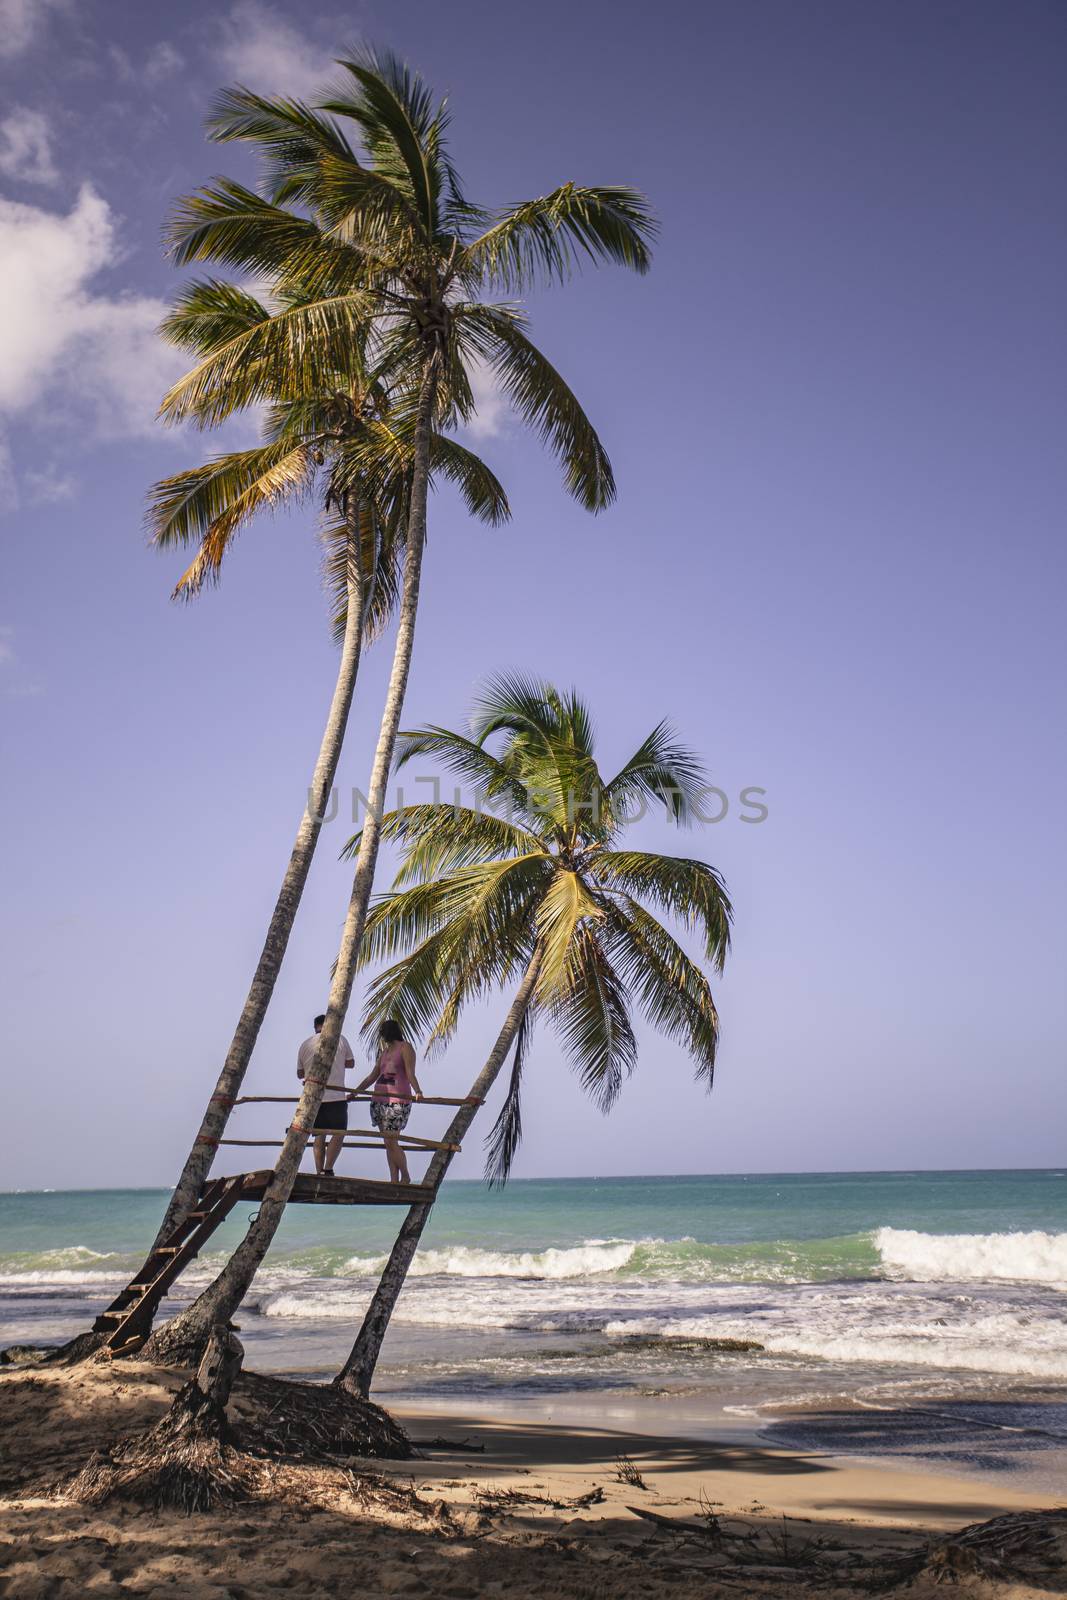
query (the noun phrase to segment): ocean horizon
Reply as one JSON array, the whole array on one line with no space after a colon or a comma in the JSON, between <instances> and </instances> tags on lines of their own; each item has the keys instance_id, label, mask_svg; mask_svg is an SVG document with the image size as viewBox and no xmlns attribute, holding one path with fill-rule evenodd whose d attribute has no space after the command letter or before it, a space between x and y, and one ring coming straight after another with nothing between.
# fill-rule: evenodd
<instances>
[{"instance_id":1,"label":"ocean horizon","mask_svg":"<svg viewBox=\"0 0 1067 1600\"><path fill-rule=\"evenodd\" d=\"M589 1183L635 1181L670 1181L694 1179L789 1178L908 1177L1032 1173L1067 1179L1067 1166L1022 1167L1004 1166L926 1168L922 1167L885 1167L825 1169L790 1168L722 1170L715 1172L573 1174L569 1175L545 1174L511 1178L505 1187L512 1188L525 1183ZM58 1186L0 1188L0 1196L26 1194L53 1194L137 1193L170 1195L171 1185L131 1184L122 1185L84 1184L66 1187ZM445 1177L442 1187L461 1185L486 1187L484 1178Z\"/></svg>"}]
</instances>

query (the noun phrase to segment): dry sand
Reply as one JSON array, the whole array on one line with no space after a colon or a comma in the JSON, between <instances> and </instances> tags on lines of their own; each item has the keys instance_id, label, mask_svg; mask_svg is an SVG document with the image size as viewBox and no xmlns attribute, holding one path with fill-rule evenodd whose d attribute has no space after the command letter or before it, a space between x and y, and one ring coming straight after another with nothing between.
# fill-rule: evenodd
<instances>
[{"instance_id":1,"label":"dry sand","mask_svg":"<svg viewBox=\"0 0 1067 1600\"><path fill-rule=\"evenodd\" d=\"M544 1597L548 1600L636 1600L640 1597L847 1596L873 1592L862 1564L882 1554L893 1559L890 1592L919 1599L954 1592L969 1600L1016 1600L1067 1591L1061 1557L1067 1545L1067 1522L1053 1521L1052 1566L1027 1564L1002 1578L968 1570L968 1551L925 1559L946 1544L946 1531L1042 1504L1036 1497L960 1478L851 1464L754 1446L722 1445L500 1419L401 1415L414 1441L466 1441L412 1462L277 1463L261 1495L233 1509L193 1515L144 1509L113 1500L94 1508L63 1499L62 1488L95 1447L160 1420L183 1376L131 1362L66 1369L23 1369L0 1375L0 1593L4 1600L186 1600L258 1600L262 1596L387 1595ZM620 1457L629 1459L646 1487L619 1481ZM726 1543L709 1536L708 1512L719 1517ZM668 1528L634 1514L634 1508L681 1523ZM760 1552L759 1564L746 1568L745 1552ZM948 1576L958 1586L948 1592L936 1579Z\"/></svg>"}]
</instances>

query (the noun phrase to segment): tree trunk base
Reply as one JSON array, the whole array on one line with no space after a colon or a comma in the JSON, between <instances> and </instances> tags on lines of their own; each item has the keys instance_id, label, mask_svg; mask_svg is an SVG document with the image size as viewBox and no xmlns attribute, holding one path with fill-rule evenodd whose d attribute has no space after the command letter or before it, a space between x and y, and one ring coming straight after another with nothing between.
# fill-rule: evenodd
<instances>
[{"instance_id":1,"label":"tree trunk base","mask_svg":"<svg viewBox=\"0 0 1067 1600\"><path fill-rule=\"evenodd\" d=\"M211 1328L182 1328L180 1315L172 1321L155 1330L138 1352L138 1359L166 1367L192 1368L198 1366L207 1351L212 1332Z\"/></svg>"},{"instance_id":2,"label":"tree trunk base","mask_svg":"<svg viewBox=\"0 0 1067 1600\"><path fill-rule=\"evenodd\" d=\"M360 1402L367 1402L369 1394L369 1383L365 1383L355 1371L344 1371L333 1379L331 1386L334 1390L340 1390L348 1397Z\"/></svg>"},{"instance_id":3,"label":"tree trunk base","mask_svg":"<svg viewBox=\"0 0 1067 1600\"><path fill-rule=\"evenodd\" d=\"M378 1406L333 1386L304 1384L242 1371L243 1346L227 1326L212 1328L195 1378L179 1391L164 1419L145 1432L124 1437L106 1451L95 1453L79 1473L56 1490L66 1498L94 1505L116 1497L151 1507L197 1512L245 1501L270 1493L270 1461L337 1465L338 1458L412 1459L417 1453L404 1431ZM227 1402L235 1388L242 1400L240 1423L235 1424L227 1417Z\"/></svg>"},{"instance_id":4,"label":"tree trunk base","mask_svg":"<svg viewBox=\"0 0 1067 1600\"><path fill-rule=\"evenodd\" d=\"M62 1492L67 1498L96 1505L117 1497L153 1507L198 1512L246 1500L262 1474L242 1452L232 1449L226 1404L243 1359L243 1347L227 1328L214 1329L196 1377L180 1390L165 1417L149 1431L119 1441L108 1451L96 1453Z\"/></svg>"}]
</instances>

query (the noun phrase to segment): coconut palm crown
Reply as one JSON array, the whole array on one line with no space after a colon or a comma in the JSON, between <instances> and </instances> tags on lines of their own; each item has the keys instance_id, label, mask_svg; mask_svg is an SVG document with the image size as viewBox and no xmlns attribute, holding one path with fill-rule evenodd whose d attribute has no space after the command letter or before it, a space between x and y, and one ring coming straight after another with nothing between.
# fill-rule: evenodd
<instances>
[{"instance_id":1,"label":"coconut palm crown","mask_svg":"<svg viewBox=\"0 0 1067 1600\"><path fill-rule=\"evenodd\" d=\"M449 800L401 807L383 818L383 834L400 845L404 856L392 892L376 900L367 922L359 964L391 963L371 983L363 1019L370 1032L388 1015L433 1051L451 1039L465 1006L538 966L531 1002L516 1037L509 1091L488 1143L487 1174L492 1182L506 1179L521 1135L520 1087L533 1023L541 1017L553 1028L584 1089L607 1111L638 1057L632 1017L635 1006L655 1028L683 1047L711 1088L720 1023L707 976L659 918L663 915L700 940L704 960L721 973L729 945L732 909L720 874L701 860L621 848L627 820L651 802L682 826L691 820L703 778L702 765L663 722L651 731L617 774L605 781L596 763L593 719L579 696L544 683L504 675L486 684L464 734L433 726L399 736L398 767L420 757L431 759L472 789L472 806Z\"/></svg>"},{"instance_id":2,"label":"coconut palm crown","mask_svg":"<svg viewBox=\"0 0 1067 1600\"><path fill-rule=\"evenodd\" d=\"M339 62L344 78L316 107L294 99L262 97L241 86L222 93L208 126L216 141L250 143L262 162L260 191L221 178L178 203L170 222L169 243L178 263L208 262L266 278L279 301L271 316L246 318L239 288L213 279L190 286L188 310L211 322L221 336L163 401L166 418L210 424L239 409L316 386L324 347L335 370L363 359L368 325L380 347L372 354L387 382L408 386L413 408L433 410L442 428L474 414L471 367L489 366L509 403L561 460L568 488L583 505L596 511L614 497L614 480L606 453L570 388L525 334L525 317L517 305L486 300L493 289L516 294L540 280L562 278L583 261L611 260L642 273L649 268L655 224L643 195L631 187L563 184L544 196L491 212L468 201L447 148L448 112L417 75L389 53L354 52Z\"/></svg>"},{"instance_id":3,"label":"coconut palm crown","mask_svg":"<svg viewBox=\"0 0 1067 1600\"><path fill-rule=\"evenodd\" d=\"M280 386L263 418L263 441L254 447L226 452L158 482L150 493L148 521L156 547L196 546L195 558L176 584L175 597L190 598L218 579L236 534L260 513L307 499L317 488L323 512L324 566L337 638L344 633L349 552L355 553L365 612L365 637L373 637L387 619L397 599L413 458L412 415L371 364L357 359L350 340L343 359L331 368L327 348L311 393L309 373L297 389L276 372ZM263 300L236 286L194 284L183 290L160 330L166 340L207 360L239 333L261 327L273 315ZM511 514L503 487L485 463L456 439L437 433L430 440L431 477L445 478L458 488L469 514L493 526L508 520Z\"/></svg>"}]
</instances>

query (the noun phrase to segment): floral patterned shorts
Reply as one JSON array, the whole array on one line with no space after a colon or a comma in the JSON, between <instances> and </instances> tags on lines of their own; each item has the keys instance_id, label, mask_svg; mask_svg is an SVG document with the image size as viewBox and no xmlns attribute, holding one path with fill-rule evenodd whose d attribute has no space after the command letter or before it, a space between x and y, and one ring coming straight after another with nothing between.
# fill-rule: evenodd
<instances>
[{"instance_id":1,"label":"floral patterned shorts","mask_svg":"<svg viewBox=\"0 0 1067 1600\"><path fill-rule=\"evenodd\" d=\"M398 1134L404 1130L410 1117L411 1103L405 1102L372 1101L370 1105L370 1119L382 1134Z\"/></svg>"}]
</instances>

